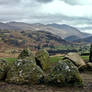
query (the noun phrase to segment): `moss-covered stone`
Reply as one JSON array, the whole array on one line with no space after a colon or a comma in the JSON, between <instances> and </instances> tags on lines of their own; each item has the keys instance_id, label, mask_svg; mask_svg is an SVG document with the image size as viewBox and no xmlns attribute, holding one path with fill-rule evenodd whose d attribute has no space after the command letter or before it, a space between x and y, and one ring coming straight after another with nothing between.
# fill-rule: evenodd
<instances>
[{"instance_id":1,"label":"moss-covered stone","mask_svg":"<svg viewBox=\"0 0 92 92\"><path fill-rule=\"evenodd\" d=\"M43 72L40 67L33 63L33 61L28 60L24 60L20 61L22 60L16 60L18 61L14 62L13 66L11 68L8 72L6 80L6 82L11 83L19 84L23 84L27 83L30 84L28 83L32 84L36 84L40 83L41 79L42 77L43 79Z\"/></svg>"},{"instance_id":2,"label":"moss-covered stone","mask_svg":"<svg viewBox=\"0 0 92 92\"><path fill-rule=\"evenodd\" d=\"M7 61L3 60L0 60L0 80L5 80L7 73L8 69L8 65Z\"/></svg>"},{"instance_id":3,"label":"moss-covered stone","mask_svg":"<svg viewBox=\"0 0 92 92\"><path fill-rule=\"evenodd\" d=\"M49 67L49 55L47 51L45 50L39 50L36 54L36 61L37 65L41 67L43 70L47 70Z\"/></svg>"},{"instance_id":4,"label":"moss-covered stone","mask_svg":"<svg viewBox=\"0 0 92 92\"><path fill-rule=\"evenodd\" d=\"M31 60L35 63L37 63L35 61L35 57L32 52L29 48L25 48L20 54L18 57L18 59L22 59Z\"/></svg>"},{"instance_id":5,"label":"moss-covered stone","mask_svg":"<svg viewBox=\"0 0 92 92\"><path fill-rule=\"evenodd\" d=\"M62 60L64 61L59 61L56 65L52 70L52 71L47 78L46 81L52 84L60 86L73 85L78 86L82 86L83 84L82 85L82 80L80 76L80 74L76 66L69 60Z\"/></svg>"}]
</instances>

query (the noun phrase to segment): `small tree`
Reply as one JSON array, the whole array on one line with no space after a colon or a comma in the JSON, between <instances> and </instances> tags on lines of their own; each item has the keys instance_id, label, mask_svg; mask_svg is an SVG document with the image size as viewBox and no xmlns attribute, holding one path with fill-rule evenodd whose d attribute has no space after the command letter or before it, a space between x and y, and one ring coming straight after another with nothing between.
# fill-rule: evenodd
<instances>
[{"instance_id":1,"label":"small tree","mask_svg":"<svg viewBox=\"0 0 92 92\"><path fill-rule=\"evenodd\" d=\"M91 43L90 51L89 62L92 62L92 45Z\"/></svg>"}]
</instances>

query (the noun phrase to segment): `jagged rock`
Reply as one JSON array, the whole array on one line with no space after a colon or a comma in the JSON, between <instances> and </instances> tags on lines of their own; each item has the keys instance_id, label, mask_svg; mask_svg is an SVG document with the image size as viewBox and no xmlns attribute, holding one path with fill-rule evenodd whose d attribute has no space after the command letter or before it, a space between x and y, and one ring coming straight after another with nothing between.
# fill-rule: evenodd
<instances>
[{"instance_id":1,"label":"jagged rock","mask_svg":"<svg viewBox=\"0 0 92 92\"><path fill-rule=\"evenodd\" d=\"M45 81L48 83L54 84L60 86L64 86L71 85L80 86L84 85L82 83L82 78L81 80L80 74L77 67L69 60L62 60L64 61L59 61L56 65L52 70L51 72L48 76L48 77L45 78Z\"/></svg>"},{"instance_id":2,"label":"jagged rock","mask_svg":"<svg viewBox=\"0 0 92 92\"><path fill-rule=\"evenodd\" d=\"M45 50L39 50L36 54L36 61L37 65L41 67L43 70L47 70L49 67L49 55L47 51Z\"/></svg>"},{"instance_id":3,"label":"jagged rock","mask_svg":"<svg viewBox=\"0 0 92 92\"><path fill-rule=\"evenodd\" d=\"M37 63L35 61L35 57L32 52L29 48L25 48L20 54L18 57L18 59L22 59L31 60L35 63Z\"/></svg>"},{"instance_id":4,"label":"jagged rock","mask_svg":"<svg viewBox=\"0 0 92 92\"><path fill-rule=\"evenodd\" d=\"M6 80L6 82L10 83L21 84L28 83L33 84L37 84L41 82L41 78L43 78L43 72L40 67L33 63L33 61L27 60L16 60L18 61L14 62L13 66L11 68L8 72Z\"/></svg>"},{"instance_id":5,"label":"jagged rock","mask_svg":"<svg viewBox=\"0 0 92 92\"><path fill-rule=\"evenodd\" d=\"M85 67L86 65L86 64L82 58L81 58L79 54L75 53L71 53L73 52L69 53L66 55L65 54L65 59L67 59L71 60L72 63L76 65L79 69Z\"/></svg>"},{"instance_id":6,"label":"jagged rock","mask_svg":"<svg viewBox=\"0 0 92 92\"><path fill-rule=\"evenodd\" d=\"M5 80L8 69L8 65L7 61L3 60L0 60L0 80Z\"/></svg>"}]
</instances>

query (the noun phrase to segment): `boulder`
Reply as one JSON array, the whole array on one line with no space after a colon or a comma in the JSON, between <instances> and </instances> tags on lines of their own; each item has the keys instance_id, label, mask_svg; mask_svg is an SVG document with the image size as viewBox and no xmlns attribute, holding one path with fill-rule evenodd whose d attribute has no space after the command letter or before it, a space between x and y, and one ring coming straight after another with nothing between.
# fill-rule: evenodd
<instances>
[{"instance_id":1,"label":"boulder","mask_svg":"<svg viewBox=\"0 0 92 92\"><path fill-rule=\"evenodd\" d=\"M49 67L49 55L47 51L45 50L39 50L36 54L36 64L42 68L43 70L47 70Z\"/></svg>"},{"instance_id":2,"label":"boulder","mask_svg":"<svg viewBox=\"0 0 92 92\"><path fill-rule=\"evenodd\" d=\"M8 69L8 65L7 61L3 60L0 60L0 80L5 80L7 73Z\"/></svg>"},{"instance_id":3,"label":"boulder","mask_svg":"<svg viewBox=\"0 0 92 92\"><path fill-rule=\"evenodd\" d=\"M35 61L35 57L32 52L29 48L25 48L20 54L18 57L18 59L22 59L31 60L35 63L37 63Z\"/></svg>"},{"instance_id":4,"label":"boulder","mask_svg":"<svg viewBox=\"0 0 92 92\"><path fill-rule=\"evenodd\" d=\"M45 80L48 84L49 83L59 86L64 86L71 85L78 86L82 86L83 85L82 80L80 76L80 74L77 67L69 60L62 60L64 61L59 61L56 65L52 70L50 74L49 73L48 77L45 78Z\"/></svg>"},{"instance_id":5,"label":"boulder","mask_svg":"<svg viewBox=\"0 0 92 92\"><path fill-rule=\"evenodd\" d=\"M68 53L67 56L66 54L64 59L68 59L72 61L72 63L76 65L79 69L85 67L86 65L86 64L83 59L82 59L78 53Z\"/></svg>"},{"instance_id":6,"label":"boulder","mask_svg":"<svg viewBox=\"0 0 92 92\"><path fill-rule=\"evenodd\" d=\"M14 63L10 69L7 74L6 82L10 83L21 84L26 84L24 83L29 84L39 84L40 83L42 78L43 78L43 72L40 67L33 63L33 61L27 60L18 60L14 62Z\"/></svg>"}]
</instances>

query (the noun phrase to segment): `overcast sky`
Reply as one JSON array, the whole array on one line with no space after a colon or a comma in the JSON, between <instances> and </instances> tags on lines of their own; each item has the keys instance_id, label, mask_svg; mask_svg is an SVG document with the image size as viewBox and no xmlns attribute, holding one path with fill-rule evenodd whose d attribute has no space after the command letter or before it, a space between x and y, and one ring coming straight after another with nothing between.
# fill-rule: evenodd
<instances>
[{"instance_id":1,"label":"overcast sky","mask_svg":"<svg viewBox=\"0 0 92 92\"><path fill-rule=\"evenodd\" d=\"M68 24L76 27L80 29L81 31L86 32L92 33L92 0L0 0L0 20L1 22L14 21L22 22L33 23L45 23L43 24L51 23Z\"/></svg>"}]
</instances>

